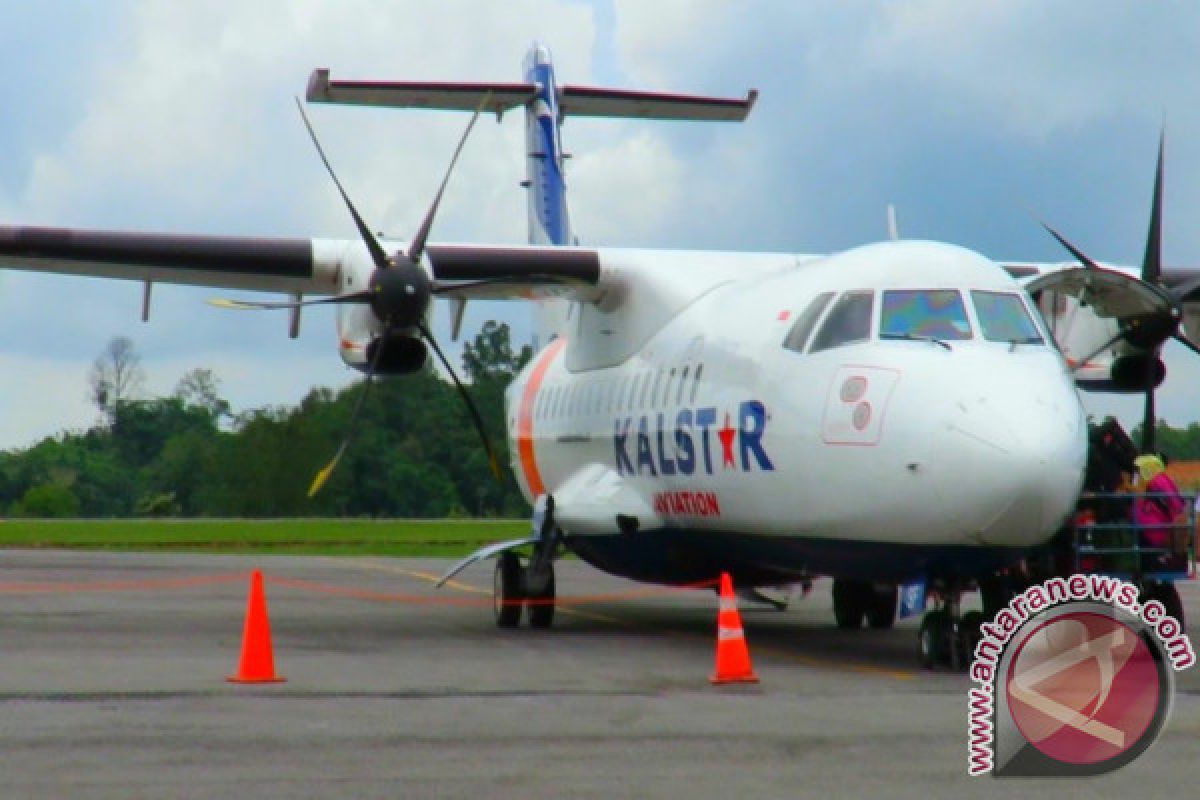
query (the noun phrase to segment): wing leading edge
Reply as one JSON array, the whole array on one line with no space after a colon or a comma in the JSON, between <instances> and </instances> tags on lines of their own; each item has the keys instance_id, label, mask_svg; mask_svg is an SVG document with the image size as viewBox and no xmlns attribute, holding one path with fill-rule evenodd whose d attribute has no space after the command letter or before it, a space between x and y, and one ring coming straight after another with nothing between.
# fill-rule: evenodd
<instances>
[{"instance_id":1,"label":"wing leading edge","mask_svg":"<svg viewBox=\"0 0 1200 800\"><path fill-rule=\"evenodd\" d=\"M314 295L338 294L345 270L360 262L371 263L361 242L353 240L213 236L188 234L131 232L0 225L0 268L210 287ZM432 279L445 286L444 293L454 297L513 298L587 290L600 281L600 261L597 251L588 249L515 246L442 245L430 245L425 252ZM401 245L386 241L385 248L393 249Z\"/></svg>"},{"instance_id":2,"label":"wing leading edge","mask_svg":"<svg viewBox=\"0 0 1200 800\"><path fill-rule=\"evenodd\" d=\"M166 233L125 232L39 227L0 226L0 268L203 286L287 292L331 293L336 285L332 275L319 270L315 242L307 239L212 236Z\"/></svg>"}]
</instances>

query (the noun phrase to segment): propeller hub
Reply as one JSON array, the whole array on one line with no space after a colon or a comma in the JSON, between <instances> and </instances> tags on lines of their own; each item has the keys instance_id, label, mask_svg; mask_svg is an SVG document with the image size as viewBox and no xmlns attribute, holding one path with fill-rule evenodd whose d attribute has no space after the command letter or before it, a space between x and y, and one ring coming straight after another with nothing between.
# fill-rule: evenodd
<instances>
[{"instance_id":1,"label":"propeller hub","mask_svg":"<svg viewBox=\"0 0 1200 800\"><path fill-rule=\"evenodd\" d=\"M1149 350L1159 346L1168 338L1175 334L1178 329L1180 320L1180 314L1178 308L1172 307L1163 311L1141 315L1128 321L1128 332L1125 338L1132 345L1136 347Z\"/></svg>"},{"instance_id":2,"label":"propeller hub","mask_svg":"<svg viewBox=\"0 0 1200 800\"><path fill-rule=\"evenodd\" d=\"M375 269L369 281L370 306L378 318L390 327L405 328L414 326L423 319L428 309L432 294L431 284L426 272L402 253L397 253L390 268Z\"/></svg>"}]
</instances>

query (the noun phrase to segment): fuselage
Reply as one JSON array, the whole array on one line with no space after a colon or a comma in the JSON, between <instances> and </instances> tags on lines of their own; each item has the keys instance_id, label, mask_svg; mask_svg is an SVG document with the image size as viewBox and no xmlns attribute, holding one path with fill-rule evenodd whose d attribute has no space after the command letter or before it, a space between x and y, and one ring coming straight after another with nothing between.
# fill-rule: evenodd
<instances>
[{"instance_id":1,"label":"fuselage","mask_svg":"<svg viewBox=\"0 0 1200 800\"><path fill-rule=\"evenodd\" d=\"M534 359L507 392L506 424L513 470L530 503L548 494L569 548L602 569L645 580L679 582L732 570L741 584L777 582L816 573L881 581L945 574L981 574L1011 561L1054 534L1076 502L1086 457L1086 421L1067 367L1021 287L998 265L968 250L932 242L888 242L831 256L598 249L601 275L598 285L569 294L573 302L540 295ZM536 89L525 110L530 243L564 247L574 241L567 212L559 124L563 116L548 50L535 44L525 63L525 80ZM342 305L338 314L340 354L351 367L366 368L368 345L383 327L364 306ZM324 255L341 293L363 288L373 266L360 247Z\"/></svg>"},{"instance_id":2,"label":"fuselage","mask_svg":"<svg viewBox=\"0 0 1200 800\"><path fill-rule=\"evenodd\" d=\"M597 356L595 339L639 338L616 307L607 312L609 328L590 329L580 308L576 326L537 354L509 391L507 417L512 466L527 497L567 494L558 519L573 546L584 554L604 537L637 537L647 544L655 532L711 550L726 538L767 573L799 575L808 572L899 578L1009 558L1051 537L1076 502L1086 457L1086 421L1070 376L1021 289L1000 267L969 251L937 243L901 242L874 245L823 258L726 254L660 259L658 281L688 286L687 263L705 264L691 297L640 342L612 345ZM653 254L611 258L626 265L607 277L614 290L646 295L643 276L656 270ZM611 514L587 500L580 476L599 492L615 492ZM605 567L648 579L686 579L686 574L636 574L643 566Z\"/></svg>"}]
</instances>

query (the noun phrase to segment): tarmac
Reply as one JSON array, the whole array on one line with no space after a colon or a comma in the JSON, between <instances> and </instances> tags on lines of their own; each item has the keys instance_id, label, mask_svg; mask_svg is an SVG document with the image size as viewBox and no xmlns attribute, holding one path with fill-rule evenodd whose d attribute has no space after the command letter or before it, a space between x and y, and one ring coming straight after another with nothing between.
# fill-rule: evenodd
<instances>
[{"instance_id":1,"label":"tarmac","mask_svg":"<svg viewBox=\"0 0 1200 800\"><path fill-rule=\"evenodd\" d=\"M615 579L570 559L558 564L559 611L552 630L499 630L492 621L490 564L474 567L442 591L431 586L448 562L438 560L1 551L0 564L0 797L224 797L551 798L1033 797L1082 790L1099 797L1160 797L1191 789L1200 752L1200 667L1178 675L1173 710L1160 740L1131 765L1077 787L1066 780L1003 780L967 777L966 675L917 668L915 617L889 631L839 631L833 624L828 580L784 611L740 604L758 685L712 686L717 604L713 592L668 590ZM256 685L227 683L238 664L249 579L253 567L264 572L276 670L287 682ZM1188 618L1200 621L1200 585L1180 585Z\"/></svg>"}]
</instances>

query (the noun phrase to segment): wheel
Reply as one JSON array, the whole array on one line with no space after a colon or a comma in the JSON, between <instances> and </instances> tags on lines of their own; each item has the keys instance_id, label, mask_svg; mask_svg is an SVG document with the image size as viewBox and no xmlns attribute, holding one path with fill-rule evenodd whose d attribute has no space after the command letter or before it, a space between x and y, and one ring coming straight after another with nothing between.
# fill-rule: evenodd
<instances>
[{"instance_id":1,"label":"wheel","mask_svg":"<svg viewBox=\"0 0 1200 800\"><path fill-rule=\"evenodd\" d=\"M861 627L866 610L866 603L863 602L864 588L871 589L870 585L860 581L835 579L833 586L833 607L837 627L843 629L857 629Z\"/></svg>"},{"instance_id":2,"label":"wheel","mask_svg":"<svg viewBox=\"0 0 1200 800\"><path fill-rule=\"evenodd\" d=\"M959 627L959 634L962 652L964 656L965 666L969 666L974 657L975 650L981 638L981 626L985 620L981 611L970 611L962 615Z\"/></svg>"},{"instance_id":3,"label":"wheel","mask_svg":"<svg viewBox=\"0 0 1200 800\"><path fill-rule=\"evenodd\" d=\"M527 598L531 602L527 603L529 611L529 620L532 628L545 629L551 627L555 610L555 601L556 592L553 565L549 565L549 574L542 589L536 593L530 592Z\"/></svg>"},{"instance_id":4,"label":"wheel","mask_svg":"<svg viewBox=\"0 0 1200 800\"><path fill-rule=\"evenodd\" d=\"M1160 599L1169 615L1175 618L1182 628L1186 628L1186 625L1183 606L1179 593L1174 583L1163 583Z\"/></svg>"},{"instance_id":5,"label":"wheel","mask_svg":"<svg viewBox=\"0 0 1200 800\"><path fill-rule=\"evenodd\" d=\"M1009 604L1016 594L1007 575L992 575L977 581L981 598L982 614L985 619L992 619Z\"/></svg>"},{"instance_id":6,"label":"wheel","mask_svg":"<svg viewBox=\"0 0 1200 800\"><path fill-rule=\"evenodd\" d=\"M948 661L949 653L947 645L947 633L949 625L948 615L943 611L932 611L925 614L920 627L918 637L918 655L921 666L927 669L931 669Z\"/></svg>"},{"instance_id":7,"label":"wheel","mask_svg":"<svg viewBox=\"0 0 1200 800\"><path fill-rule=\"evenodd\" d=\"M896 586L889 584L871 585L871 593L867 596L866 613L867 622L870 628L879 630L890 629L895 622L898 596L898 590Z\"/></svg>"},{"instance_id":8,"label":"wheel","mask_svg":"<svg viewBox=\"0 0 1200 800\"><path fill-rule=\"evenodd\" d=\"M1140 600L1143 606L1150 600L1158 600L1163 606L1167 614L1176 619L1182 627L1186 627L1182 602L1177 589L1173 583L1167 582L1153 582L1144 587Z\"/></svg>"},{"instance_id":9,"label":"wheel","mask_svg":"<svg viewBox=\"0 0 1200 800\"><path fill-rule=\"evenodd\" d=\"M513 552L504 552L497 559L494 575L494 609L496 624L502 628L516 628L519 624L523 605L522 588L522 569L518 558Z\"/></svg>"}]
</instances>

